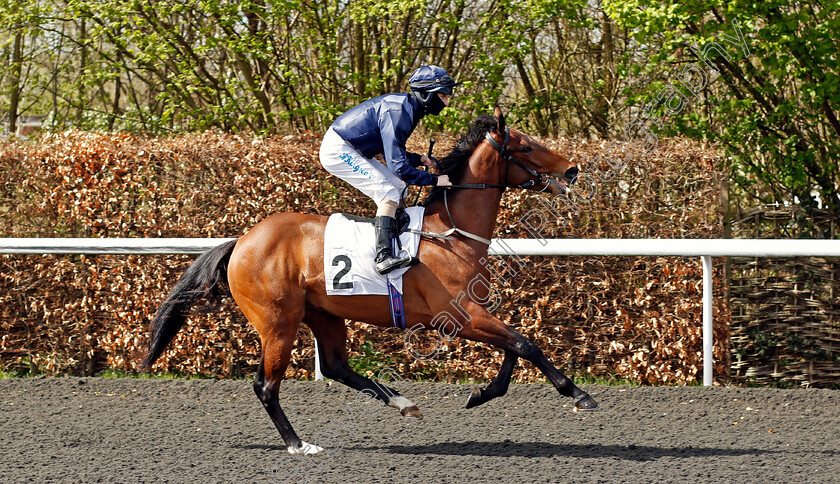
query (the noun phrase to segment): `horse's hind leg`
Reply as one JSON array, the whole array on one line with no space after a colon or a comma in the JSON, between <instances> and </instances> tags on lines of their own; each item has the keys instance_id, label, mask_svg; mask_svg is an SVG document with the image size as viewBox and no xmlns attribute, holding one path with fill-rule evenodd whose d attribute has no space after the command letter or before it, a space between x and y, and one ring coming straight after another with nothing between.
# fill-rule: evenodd
<instances>
[{"instance_id":1,"label":"horse's hind leg","mask_svg":"<svg viewBox=\"0 0 840 484\"><path fill-rule=\"evenodd\" d=\"M400 411L401 415L408 418L422 419L422 414L416 405L393 389L379 381L375 382L353 371L348 364L346 348L346 326L343 318L312 309L308 309L304 317L304 322L310 326L316 338L319 351L321 367L324 376L337 381L376 399Z\"/></svg>"},{"instance_id":2,"label":"horse's hind leg","mask_svg":"<svg viewBox=\"0 0 840 484\"><path fill-rule=\"evenodd\" d=\"M303 442L297 435L279 404L278 391L288 365L297 330L299 323L291 323L278 320L263 336L261 331L262 348L263 352L253 385L254 390L286 444L290 454L312 454L324 451L320 447Z\"/></svg>"}]
</instances>

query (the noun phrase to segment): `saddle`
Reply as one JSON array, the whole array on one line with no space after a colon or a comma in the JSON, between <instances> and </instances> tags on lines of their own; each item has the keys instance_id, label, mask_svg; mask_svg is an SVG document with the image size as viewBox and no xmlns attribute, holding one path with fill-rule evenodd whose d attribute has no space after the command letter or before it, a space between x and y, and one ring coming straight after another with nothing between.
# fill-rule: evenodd
<instances>
[{"instance_id":1,"label":"saddle","mask_svg":"<svg viewBox=\"0 0 840 484\"><path fill-rule=\"evenodd\" d=\"M402 294L402 276L409 268L398 269L387 275L381 275L376 272L374 262L375 248L373 219L341 213L330 215L326 226L324 238L324 260L327 295L388 295L387 284L388 278ZM416 256L422 231L423 216L425 209L421 207L409 207L398 212L399 244L400 255Z\"/></svg>"},{"instance_id":2,"label":"saddle","mask_svg":"<svg viewBox=\"0 0 840 484\"><path fill-rule=\"evenodd\" d=\"M397 232L391 235L395 237L404 233L410 229L411 218L405 207L399 207L396 212L395 216ZM374 218L368 218L346 213L339 213L346 218L356 222L369 223L374 224Z\"/></svg>"},{"instance_id":3,"label":"saddle","mask_svg":"<svg viewBox=\"0 0 840 484\"><path fill-rule=\"evenodd\" d=\"M324 268L326 291L328 295L388 295L395 326L405 328L402 300L402 275L411 268L397 269L386 275L380 275L376 270L374 261L375 251L373 219L342 213L330 215L325 231L324 240ZM411 207L398 210L396 219L399 227L397 250L399 257L406 254L414 258L417 254L422 230L424 207Z\"/></svg>"}]
</instances>

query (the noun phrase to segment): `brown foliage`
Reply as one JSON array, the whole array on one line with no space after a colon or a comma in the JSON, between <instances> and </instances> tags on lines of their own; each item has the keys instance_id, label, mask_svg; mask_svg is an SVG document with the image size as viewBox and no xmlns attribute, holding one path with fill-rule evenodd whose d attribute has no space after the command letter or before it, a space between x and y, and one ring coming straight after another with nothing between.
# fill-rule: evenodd
<instances>
[{"instance_id":1,"label":"brown foliage","mask_svg":"<svg viewBox=\"0 0 840 484\"><path fill-rule=\"evenodd\" d=\"M343 211L371 216L375 205L351 187L327 174L316 161L320 138L311 135L259 138L210 132L161 139L70 131L43 137L36 144L0 143L0 181L3 187L0 223L4 237L237 237L272 212L287 211L326 214ZM682 258L588 257L534 258L500 287L504 302L495 314L535 341L555 364L571 372L611 375L647 383L689 383L701 373L701 261ZM0 319L2 365L6 370L33 367L51 373L92 373L106 367L132 370L145 348L146 325L191 256L0 256ZM687 237L719 237L722 231L717 212L717 155L713 150L683 141L670 141L645 158L636 159L614 180L597 184L599 192L575 214L567 213L568 225L556 224L546 229L546 237L576 238ZM155 367L162 370L227 376L246 374L254 370L259 354L258 336L230 302L220 313L194 315ZM414 361L403 349L402 332L351 323L349 349L353 356L364 341L397 360L397 369L407 378L420 375L443 380L493 377L502 359L500 350L457 339L430 365ZM499 237L530 237L518 221L529 209L541 207L535 193L507 192L495 235ZM726 374L729 314L720 287L716 288L716 375ZM288 376L308 377L314 363L310 332L301 329ZM562 139L542 141L582 163L602 149L603 142ZM517 365L516 381L533 381L542 378L530 364ZM419 138L412 150L426 152Z\"/></svg>"}]
</instances>

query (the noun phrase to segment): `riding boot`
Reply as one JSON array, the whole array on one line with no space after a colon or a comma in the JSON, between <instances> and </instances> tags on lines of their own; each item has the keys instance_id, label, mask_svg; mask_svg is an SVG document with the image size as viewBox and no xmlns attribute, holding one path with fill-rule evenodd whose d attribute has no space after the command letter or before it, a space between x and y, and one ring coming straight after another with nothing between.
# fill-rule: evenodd
<instances>
[{"instance_id":1,"label":"riding boot","mask_svg":"<svg viewBox=\"0 0 840 484\"><path fill-rule=\"evenodd\" d=\"M419 259L407 255L402 257L395 257L393 254L393 242L392 235L395 231L393 228L395 224L395 218L386 216L375 216L375 223L376 255L375 257L376 269L378 273L384 275L396 269L413 266L419 262Z\"/></svg>"}]
</instances>

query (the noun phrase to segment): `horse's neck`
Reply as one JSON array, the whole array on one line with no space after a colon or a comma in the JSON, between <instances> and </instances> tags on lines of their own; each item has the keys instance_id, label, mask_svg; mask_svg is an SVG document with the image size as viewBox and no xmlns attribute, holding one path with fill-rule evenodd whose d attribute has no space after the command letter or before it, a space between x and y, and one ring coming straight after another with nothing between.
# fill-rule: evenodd
<instances>
[{"instance_id":1,"label":"horse's neck","mask_svg":"<svg viewBox=\"0 0 840 484\"><path fill-rule=\"evenodd\" d=\"M499 210L502 193L501 189L450 189L446 195L449 212L448 216L445 206L444 198L440 197L433 206L429 207L429 211L437 213L443 223L448 227L454 226L462 230L489 240L493 235ZM476 156L484 158L489 155L485 152L480 155L475 152L458 184L500 184L499 175L492 170L480 170L482 161L478 160ZM484 243L458 235L458 239L471 254L486 255L488 247Z\"/></svg>"},{"instance_id":2,"label":"horse's neck","mask_svg":"<svg viewBox=\"0 0 840 484\"><path fill-rule=\"evenodd\" d=\"M445 220L460 229L487 239L491 239L495 230L501 197L501 190L495 189L455 189L448 192L448 205L452 220ZM464 180L464 184L476 182Z\"/></svg>"}]
</instances>

